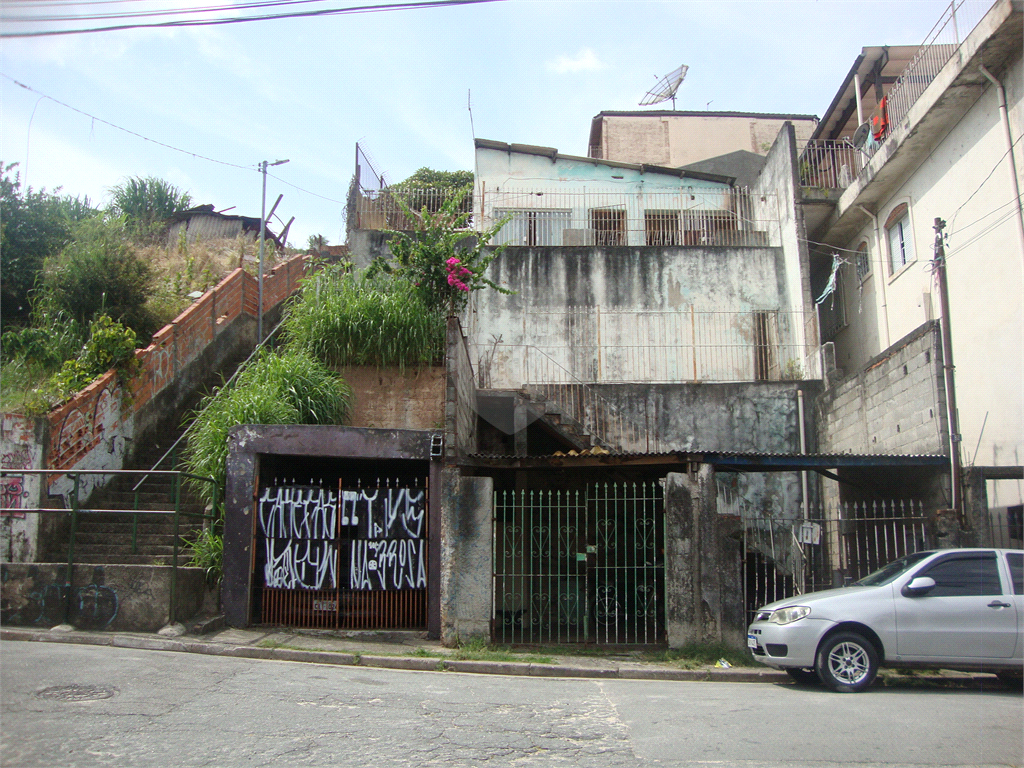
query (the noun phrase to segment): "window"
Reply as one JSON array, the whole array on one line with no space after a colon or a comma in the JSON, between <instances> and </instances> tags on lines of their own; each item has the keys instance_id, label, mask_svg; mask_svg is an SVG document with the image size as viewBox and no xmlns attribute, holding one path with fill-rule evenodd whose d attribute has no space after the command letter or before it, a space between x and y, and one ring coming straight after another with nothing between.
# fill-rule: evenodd
<instances>
[{"instance_id":1,"label":"window","mask_svg":"<svg viewBox=\"0 0 1024 768\"><path fill-rule=\"evenodd\" d=\"M676 246L682 244L678 211L645 210L645 221L646 245L651 246Z\"/></svg>"},{"instance_id":2,"label":"window","mask_svg":"<svg viewBox=\"0 0 1024 768\"><path fill-rule=\"evenodd\" d=\"M1024 554L1018 553L1008 553L1006 557L1009 565L1013 587L1014 594L1019 595L1024 594Z\"/></svg>"},{"instance_id":3,"label":"window","mask_svg":"<svg viewBox=\"0 0 1024 768\"><path fill-rule=\"evenodd\" d=\"M944 596L981 596L1002 594L995 552L968 557L956 557L943 560L917 575L931 577L936 581L936 587L927 594L931 597Z\"/></svg>"},{"instance_id":4,"label":"window","mask_svg":"<svg viewBox=\"0 0 1024 768\"><path fill-rule=\"evenodd\" d=\"M599 246L620 246L626 244L626 211L619 209L592 209L591 214L592 227L595 231L595 244Z\"/></svg>"},{"instance_id":5,"label":"window","mask_svg":"<svg viewBox=\"0 0 1024 768\"><path fill-rule=\"evenodd\" d=\"M904 203L897 207L890 215L886 223L886 230L888 242L890 261L890 274L894 274L915 259L908 206Z\"/></svg>"},{"instance_id":6,"label":"window","mask_svg":"<svg viewBox=\"0 0 1024 768\"><path fill-rule=\"evenodd\" d=\"M857 278L862 282L871 274L871 266L870 253L867 242L862 242L858 247L855 261Z\"/></svg>"},{"instance_id":7,"label":"window","mask_svg":"<svg viewBox=\"0 0 1024 768\"><path fill-rule=\"evenodd\" d=\"M500 218L510 214L513 218L502 229L496 238L496 244L536 246L563 246L563 233L571 224L571 212L567 210L542 210L504 209L495 211L495 216Z\"/></svg>"}]
</instances>

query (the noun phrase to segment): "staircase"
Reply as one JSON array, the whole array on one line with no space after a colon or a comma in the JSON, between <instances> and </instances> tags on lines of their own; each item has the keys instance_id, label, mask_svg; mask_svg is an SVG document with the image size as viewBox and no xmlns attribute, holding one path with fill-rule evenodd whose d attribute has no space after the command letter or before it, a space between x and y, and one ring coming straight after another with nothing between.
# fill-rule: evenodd
<instances>
[{"instance_id":1,"label":"staircase","mask_svg":"<svg viewBox=\"0 0 1024 768\"><path fill-rule=\"evenodd\" d=\"M92 564L123 564L170 565L173 561L174 533L174 514L126 514L122 512L99 511L79 513L75 543L75 562ZM145 479L137 492L132 489L143 477L142 473L127 475L118 475L105 487L96 491L89 501L87 508L101 510L160 510L169 512L175 509L174 490L175 477L166 475L153 475ZM203 518L191 516L203 513L204 503L188 484L182 480L178 504L179 514L179 546L178 565L184 565L189 558L182 548L185 540L194 538L203 525ZM135 456L129 469L150 469L179 435L171 433L159 443L154 443Z\"/></svg>"}]
</instances>

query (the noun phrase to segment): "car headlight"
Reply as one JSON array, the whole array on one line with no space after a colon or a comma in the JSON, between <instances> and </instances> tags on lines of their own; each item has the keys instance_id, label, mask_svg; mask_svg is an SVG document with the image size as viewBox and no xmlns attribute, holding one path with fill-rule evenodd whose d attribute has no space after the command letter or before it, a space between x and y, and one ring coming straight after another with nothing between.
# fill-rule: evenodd
<instances>
[{"instance_id":1,"label":"car headlight","mask_svg":"<svg viewBox=\"0 0 1024 768\"><path fill-rule=\"evenodd\" d=\"M811 613L810 607L804 606L791 606L774 611L767 620L772 623L783 625L791 623L805 617Z\"/></svg>"}]
</instances>

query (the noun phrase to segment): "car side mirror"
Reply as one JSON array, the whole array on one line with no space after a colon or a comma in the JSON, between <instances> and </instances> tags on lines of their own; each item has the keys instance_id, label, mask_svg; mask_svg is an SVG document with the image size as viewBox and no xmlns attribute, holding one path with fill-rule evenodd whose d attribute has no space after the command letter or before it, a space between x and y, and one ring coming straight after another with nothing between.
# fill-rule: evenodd
<instances>
[{"instance_id":1,"label":"car side mirror","mask_svg":"<svg viewBox=\"0 0 1024 768\"><path fill-rule=\"evenodd\" d=\"M902 588L901 594L906 597L913 597L924 596L935 587L936 583L933 578L926 576L920 576L914 578Z\"/></svg>"}]
</instances>

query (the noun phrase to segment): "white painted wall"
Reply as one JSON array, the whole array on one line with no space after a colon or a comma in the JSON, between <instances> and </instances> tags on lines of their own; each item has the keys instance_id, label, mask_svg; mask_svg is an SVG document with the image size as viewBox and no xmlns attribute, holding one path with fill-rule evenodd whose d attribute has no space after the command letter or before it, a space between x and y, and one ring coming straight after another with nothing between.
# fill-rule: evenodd
<instances>
[{"instance_id":1,"label":"white painted wall","mask_svg":"<svg viewBox=\"0 0 1024 768\"><path fill-rule=\"evenodd\" d=\"M1024 250L1016 223L1005 133L999 113L996 89L990 85L963 119L935 147L919 168L887 199L878 204L878 237L867 215L863 229L843 246L853 251L865 240L871 251L871 274L862 282L857 279L853 253L843 254L852 262L844 267L844 294L848 326L836 336L837 365L850 374L881 351L939 313L939 296L930 269L935 237L933 225L936 216L946 221L951 328L964 462L979 465L1024 465ZM890 275L889 254L884 224L890 212L904 201L909 207L916 260ZM1012 136L1018 141L1024 129L1024 76L1019 58L1004 73ZM1021 481L1003 481L989 485L990 505L996 508L1020 503L1024 495ZM1018 172L1024 169L1024 141L1015 147Z\"/></svg>"}]
</instances>

